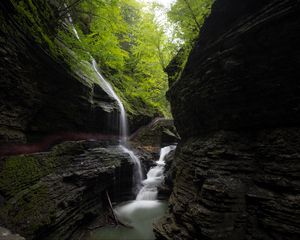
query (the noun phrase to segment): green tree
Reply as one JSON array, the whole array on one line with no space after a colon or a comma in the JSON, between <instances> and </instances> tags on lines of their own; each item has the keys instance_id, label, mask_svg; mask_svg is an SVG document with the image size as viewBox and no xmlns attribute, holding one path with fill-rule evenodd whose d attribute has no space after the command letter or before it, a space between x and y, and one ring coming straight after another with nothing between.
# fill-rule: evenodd
<instances>
[{"instance_id":1,"label":"green tree","mask_svg":"<svg viewBox=\"0 0 300 240\"><path fill-rule=\"evenodd\" d=\"M84 57L84 52L90 52L92 56L96 59L104 76L114 85L116 90L123 100L127 109L133 113L139 113L151 115L157 114L164 115L169 115L168 104L165 98L165 93L167 89L167 76L164 70L171 58L170 50L172 45L163 28L157 21L153 10L159 5L148 6L136 0L84 0L72 10L76 27L80 35L81 42L74 45L73 50Z\"/></svg>"},{"instance_id":2,"label":"green tree","mask_svg":"<svg viewBox=\"0 0 300 240\"><path fill-rule=\"evenodd\" d=\"M205 19L209 14L213 0L177 0L172 6L168 13L168 17L170 21L174 24L175 31L176 33L176 37L182 40L183 43L192 44L193 42L198 36Z\"/></svg>"}]
</instances>

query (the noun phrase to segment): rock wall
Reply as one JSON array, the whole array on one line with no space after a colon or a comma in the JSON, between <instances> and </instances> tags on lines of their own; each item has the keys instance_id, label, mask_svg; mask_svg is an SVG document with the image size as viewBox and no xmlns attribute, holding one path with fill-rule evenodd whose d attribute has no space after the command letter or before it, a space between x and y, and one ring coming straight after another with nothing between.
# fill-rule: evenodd
<instances>
[{"instance_id":1,"label":"rock wall","mask_svg":"<svg viewBox=\"0 0 300 240\"><path fill-rule=\"evenodd\" d=\"M176 82L169 93L175 122L181 137L197 136L202 133L223 129L233 130L238 129L257 129L284 126L296 126L300 117L299 100L299 85L297 79L299 79L299 38L298 34L299 24L299 7L295 1L230 1L226 2L216 1L211 15L204 25L198 42L190 56L180 81Z\"/></svg>"},{"instance_id":2,"label":"rock wall","mask_svg":"<svg viewBox=\"0 0 300 240\"><path fill-rule=\"evenodd\" d=\"M117 133L117 108L115 103L101 88L98 84L89 82L86 76L82 76L73 72L66 63L60 62L43 49L43 45L36 42L32 35L24 30L20 24L21 20L16 20L18 14L10 1L7 0L0 3L0 16L1 20L0 33L0 103L0 143L15 142L26 142L31 141L40 136L46 135L50 133L67 132L96 132ZM42 1L34 3L43 5Z\"/></svg>"},{"instance_id":3,"label":"rock wall","mask_svg":"<svg viewBox=\"0 0 300 240\"><path fill-rule=\"evenodd\" d=\"M300 20L299 1L261 1L215 0L211 14L205 22L198 41L191 54L180 79L173 85L168 94L171 103L176 127L182 139L177 149L173 166L176 177L172 194L169 201L169 214L154 226L157 239L226 239L230 240L251 239L300 239L300 160L300 101L299 64Z\"/></svg>"},{"instance_id":4,"label":"rock wall","mask_svg":"<svg viewBox=\"0 0 300 240\"><path fill-rule=\"evenodd\" d=\"M104 142L76 141L78 142L65 142L54 147L50 152L12 156L0 159L0 221L2 226L20 234L28 239L42 239L55 240L78 239L83 228L97 218L105 221L108 210L108 204L105 191L109 192L112 199L116 201L128 200L132 195L132 173L133 165L128 154L123 153L117 146L113 147Z\"/></svg>"}]
</instances>

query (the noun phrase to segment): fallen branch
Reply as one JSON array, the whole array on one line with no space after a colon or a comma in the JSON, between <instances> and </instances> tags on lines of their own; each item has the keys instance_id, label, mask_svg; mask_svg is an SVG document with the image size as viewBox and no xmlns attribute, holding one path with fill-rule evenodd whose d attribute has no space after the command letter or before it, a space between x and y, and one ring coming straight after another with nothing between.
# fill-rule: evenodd
<instances>
[{"instance_id":1,"label":"fallen branch","mask_svg":"<svg viewBox=\"0 0 300 240\"><path fill-rule=\"evenodd\" d=\"M120 221L115 214L113 208L109 195L107 190L104 192L106 192L106 196L109 203L110 208L113 216L114 217L115 225L119 226L117 225L119 225L129 228L133 228L133 226L126 224Z\"/></svg>"},{"instance_id":2,"label":"fallen branch","mask_svg":"<svg viewBox=\"0 0 300 240\"><path fill-rule=\"evenodd\" d=\"M115 223L117 226L119 222L114 212L112 204L107 190L104 192L106 192L106 196L109 203L110 208L113 216L114 218Z\"/></svg>"}]
</instances>

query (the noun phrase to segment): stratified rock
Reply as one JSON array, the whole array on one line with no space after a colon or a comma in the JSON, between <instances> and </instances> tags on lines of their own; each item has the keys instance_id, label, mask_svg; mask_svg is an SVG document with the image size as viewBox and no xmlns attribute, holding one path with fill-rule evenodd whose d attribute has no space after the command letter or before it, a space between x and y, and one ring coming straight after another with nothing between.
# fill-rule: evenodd
<instances>
[{"instance_id":1,"label":"stratified rock","mask_svg":"<svg viewBox=\"0 0 300 240\"><path fill-rule=\"evenodd\" d=\"M259 1L217 0L213 6L211 15L206 21L197 43L192 52L180 79L174 84L169 93L176 127L183 140L176 149L174 174L175 178L173 190L169 202L169 213L154 226L157 239L204 240L293 240L300 239L300 115L300 80L299 60L300 24L299 1Z\"/></svg>"},{"instance_id":2,"label":"stratified rock","mask_svg":"<svg viewBox=\"0 0 300 240\"><path fill-rule=\"evenodd\" d=\"M135 151L139 157L143 164L145 175L149 171L150 167L157 165L155 162L159 159L159 155L161 147L170 145L175 144L179 141L179 137L175 127L174 128L173 120L161 118L157 118L147 125L142 127L132 134L130 138L130 142L135 149Z\"/></svg>"},{"instance_id":3,"label":"stratified rock","mask_svg":"<svg viewBox=\"0 0 300 240\"><path fill-rule=\"evenodd\" d=\"M146 126L144 126L139 129L130 137L130 141L144 147L160 147L176 143L179 141L179 137L173 123L173 120L169 119L160 118L156 118L150 123Z\"/></svg>"},{"instance_id":4,"label":"stratified rock","mask_svg":"<svg viewBox=\"0 0 300 240\"><path fill-rule=\"evenodd\" d=\"M0 32L0 119L0 143L15 142L26 142L34 138L52 133L63 132L90 132L117 133L117 107L114 100L105 92L101 89L100 85L82 73L71 70L68 64L45 51L24 28L19 22L24 24L25 20L18 20L18 14L10 1L1 1L0 6L0 17L1 21ZM45 7L52 3L40 1L33 3L41 7ZM49 24L46 19L42 24ZM53 16L53 18L58 18L58 16ZM47 27L51 30L51 25ZM55 12L55 7L52 6Z\"/></svg>"},{"instance_id":5,"label":"stratified rock","mask_svg":"<svg viewBox=\"0 0 300 240\"><path fill-rule=\"evenodd\" d=\"M100 142L92 142L83 141L79 142L66 142L56 146L49 152L14 156L1 159L0 166L0 191L5 198L0 207L0 221L3 225L29 239L49 239L53 240L76 239L77 233L83 226L105 213L107 208L105 191L108 190L113 200L127 200L132 194L132 173L133 165L129 156L117 147L110 147Z\"/></svg>"},{"instance_id":6,"label":"stratified rock","mask_svg":"<svg viewBox=\"0 0 300 240\"><path fill-rule=\"evenodd\" d=\"M176 166L175 157L175 150L176 149L172 150L165 156L164 162L165 160L164 173L164 180L162 185L158 187L158 198L161 199L168 199L172 191L174 183L173 180L174 180L176 176L175 175L176 169L175 171Z\"/></svg>"},{"instance_id":7,"label":"stratified rock","mask_svg":"<svg viewBox=\"0 0 300 240\"><path fill-rule=\"evenodd\" d=\"M275 236L279 239L298 239L300 234L300 219L299 196L300 187L299 183L300 129L279 129L277 130L263 130L259 133L239 132L226 132L222 131L205 137L192 138L178 147L175 172L176 176L175 184L170 200L170 214L176 223L177 228L183 229L188 235L179 239L269 239ZM156 224L156 230L160 239L172 239L173 228L169 229L167 218L160 224Z\"/></svg>"},{"instance_id":8,"label":"stratified rock","mask_svg":"<svg viewBox=\"0 0 300 240\"><path fill-rule=\"evenodd\" d=\"M212 12L206 21L201 31L200 37L190 56L186 66L180 78L172 87L168 94L171 104L175 125L181 137L195 136L217 130L253 129L267 128L281 126L298 126L300 117L300 102L299 98L300 88L298 79L300 78L299 63L300 48L299 43L299 5L298 1L280 0L249 0L245 1L233 0L217 0L213 6Z\"/></svg>"}]
</instances>

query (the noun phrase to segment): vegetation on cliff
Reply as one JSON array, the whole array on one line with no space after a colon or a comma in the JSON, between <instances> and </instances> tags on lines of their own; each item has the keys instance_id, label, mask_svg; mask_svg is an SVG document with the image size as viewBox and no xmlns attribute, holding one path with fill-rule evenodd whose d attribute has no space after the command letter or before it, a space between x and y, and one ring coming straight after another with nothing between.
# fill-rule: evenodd
<instances>
[{"instance_id":1,"label":"vegetation on cliff","mask_svg":"<svg viewBox=\"0 0 300 240\"><path fill-rule=\"evenodd\" d=\"M180 0L173 2L172 7L168 10L156 2L148 3L136 0L129 0L65 1L59 0L51 2L43 0L36 1L28 0L17 1L11 0L18 13L16 20L22 29L30 34L40 46L60 61L67 63L71 70L85 76L84 81L99 82L89 63L91 59L90 53L96 60L103 75L110 81L123 102L128 112L133 114L153 116L158 115L170 116L168 104L165 98L165 93L168 87L167 80L166 68L171 60L180 49L185 49L182 55L182 68L201 25L210 8L212 0L192 0L186 1ZM74 24L80 38L80 42L75 36L72 27L67 21L69 13L72 17ZM161 21L158 13L167 13L169 18Z\"/></svg>"},{"instance_id":2,"label":"vegetation on cliff","mask_svg":"<svg viewBox=\"0 0 300 240\"><path fill-rule=\"evenodd\" d=\"M191 50L195 43L199 35L200 31L205 19L210 13L213 0L176 0L167 14L170 22L172 24L174 36L173 37L177 45L177 52L173 57L167 68L165 69L168 74L169 82L170 86L179 79L184 68Z\"/></svg>"}]
</instances>

